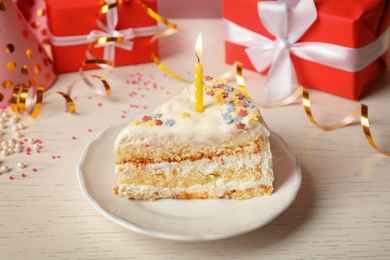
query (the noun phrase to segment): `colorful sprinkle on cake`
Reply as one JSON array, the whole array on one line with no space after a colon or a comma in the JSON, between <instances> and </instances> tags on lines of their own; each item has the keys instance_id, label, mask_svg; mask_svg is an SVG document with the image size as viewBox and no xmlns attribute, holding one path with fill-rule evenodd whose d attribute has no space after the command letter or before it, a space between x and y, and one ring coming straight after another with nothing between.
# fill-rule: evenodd
<instances>
[{"instance_id":1,"label":"colorful sprinkle on cake","mask_svg":"<svg viewBox=\"0 0 390 260\"><path fill-rule=\"evenodd\" d=\"M235 128L241 130L248 128L248 123L260 120L258 115L252 110L256 107L250 101L240 90L227 85L227 80L223 79L214 79L209 76L205 76L204 79L205 84L204 89L205 98L210 97L214 100L214 104L218 106L222 106L222 112L220 115L220 119L227 125L231 125ZM141 119L132 121L129 125L134 126L138 126L142 124L153 127L160 126L164 126L171 127L177 124L178 121L185 120L192 116L192 114L196 114L195 109L194 112L185 111L183 107L183 111L177 116L172 118L171 115L167 115L163 112L155 112L148 115L144 115Z\"/></svg>"}]
</instances>

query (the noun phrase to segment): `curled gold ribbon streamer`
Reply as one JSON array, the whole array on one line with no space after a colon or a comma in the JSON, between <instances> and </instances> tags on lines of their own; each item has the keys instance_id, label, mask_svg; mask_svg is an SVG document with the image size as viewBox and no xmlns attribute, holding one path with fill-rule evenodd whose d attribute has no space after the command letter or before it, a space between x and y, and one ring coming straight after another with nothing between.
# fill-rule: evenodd
<instances>
[{"instance_id":1,"label":"curled gold ribbon streamer","mask_svg":"<svg viewBox=\"0 0 390 260\"><path fill-rule=\"evenodd\" d=\"M296 100L296 99L302 95L302 88L299 88L295 90L292 94L282 100L269 105L264 105L256 104L256 103L250 96L246 88L242 70L243 70L243 64L240 62L235 62L232 66L230 70L229 70L220 77L223 78L228 78L233 74L235 73L235 77L236 81L239 86L239 87L242 92L246 97L249 100L257 106L263 109L281 107L289 104Z\"/></svg>"},{"instance_id":2,"label":"curled gold ribbon streamer","mask_svg":"<svg viewBox=\"0 0 390 260\"><path fill-rule=\"evenodd\" d=\"M311 122L313 123L324 130L328 131L331 130L344 127L352 123L355 118L360 115L360 105L348 115L345 117L339 122L333 125L327 126L322 126L318 124L313 115L311 109L311 105L309 93L309 90L303 87L302 88L303 92L302 99L302 104L304 107L306 114Z\"/></svg>"},{"instance_id":3,"label":"curled gold ribbon streamer","mask_svg":"<svg viewBox=\"0 0 390 260\"><path fill-rule=\"evenodd\" d=\"M92 82L84 72L83 67L88 65L90 64L94 64L99 66L103 68L114 67L115 63L112 61L101 59L90 59L82 62L82 64L79 70L79 72L83 80L87 85L90 89L91 89L97 94L101 96L107 96L111 93L111 89L108 82L107 81L104 77L97 75L91 75L92 78L98 79L103 87L104 88L100 88Z\"/></svg>"},{"instance_id":4,"label":"curled gold ribbon streamer","mask_svg":"<svg viewBox=\"0 0 390 260\"><path fill-rule=\"evenodd\" d=\"M88 77L85 73L83 68L91 64L94 64L104 69L111 68L115 66L115 62L113 61L102 59L96 59L90 53L90 49L95 45L103 44L109 41L114 41L118 42L123 41L123 37L102 37L89 44L88 48L86 52L88 57L93 57L93 58L83 61L79 69L80 74L82 79L90 89L91 89L97 94L101 96L107 96L111 93L111 89L106 79L103 77L97 75L93 75L90 77L98 79L103 87L103 89L94 84Z\"/></svg>"},{"instance_id":5,"label":"curled gold ribbon streamer","mask_svg":"<svg viewBox=\"0 0 390 260\"><path fill-rule=\"evenodd\" d=\"M193 82L191 81L186 79L178 75L169 69L168 68L168 67L164 65L154 52L152 48L153 43L157 40L163 37L169 36L177 33L178 32L178 28L176 24L165 18L160 15L150 8L143 0L139 0L141 4L142 7L149 16L158 22L159 22L167 26L168 28L164 30L157 32L151 39L149 45L150 56L153 62L162 70L168 75L179 80L186 82Z\"/></svg>"},{"instance_id":6,"label":"curled gold ribbon streamer","mask_svg":"<svg viewBox=\"0 0 390 260\"><path fill-rule=\"evenodd\" d=\"M250 97L246 88L242 71L243 65L239 62L235 62L233 65L231 70L224 74L225 77L229 77L232 73L232 69L236 69L235 70L236 81L244 95L252 102L257 106L261 108L271 108L284 106L290 104L300 96L302 95L302 104L305 110L307 116L312 123L324 130L328 131L333 130L344 127L351 124L354 120L356 118L360 115L360 123L363 129L366 138L370 145L375 149L385 155L390 156L390 152L386 152L381 150L376 144L371 134L369 121L368 114L368 106L364 104L361 104L353 110L350 114L346 116L339 122L333 125L325 126L320 125L315 119L311 110L311 104L309 92L308 88L301 87L296 90L290 95L284 99L280 101L267 106L261 105L256 104Z\"/></svg>"},{"instance_id":7,"label":"curled gold ribbon streamer","mask_svg":"<svg viewBox=\"0 0 390 260\"><path fill-rule=\"evenodd\" d=\"M370 131L370 126L368 116L368 106L364 105L366 104L361 104L361 111L360 122L363 128L364 133L366 138L372 147L378 151L388 156L390 156L390 152L386 152L382 150L378 147L374 141Z\"/></svg>"},{"instance_id":8,"label":"curled gold ribbon streamer","mask_svg":"<svg viewBox=\"0 0 390 260\"><path fill-rule=\"evenodd\" d=\"M302 103L304 107L309 120L319 127L327 131L336 129L341 128L348 125L352 123L354 119L360 116L360 123L363 129L363 131L367 140L372 147L385 155L390 156L390 152L386 152L380 149L376 144L371 134L368 113L368 106L364 104L358 104L360 105L354 109L350 114L343 118L340 122L330 126L322 126L317 123L311 111L311 107L309 95L309 90L303 87Z\"/></svg>"},{"instance_id":9,"label":"curled gold ribbon streamer","mask_svg":"<svg viewBox=\"0 0 390 260\"><path fill-rule=\"evenodd\" d=\"M14 87L11 98L10 106L12 111L16 113L20 113L27 112L31 117L36 118L39 114L41 110L43 101L43 95L45 88L41 85L34 87L29 87L24 84L16 84ZM62 96L65 99L66 103L67 110L72 113L76 111L76 107L70 96L70 93L56 92ZM55 92L49 93L51 94Z\"/></svg>"}]
</instances>

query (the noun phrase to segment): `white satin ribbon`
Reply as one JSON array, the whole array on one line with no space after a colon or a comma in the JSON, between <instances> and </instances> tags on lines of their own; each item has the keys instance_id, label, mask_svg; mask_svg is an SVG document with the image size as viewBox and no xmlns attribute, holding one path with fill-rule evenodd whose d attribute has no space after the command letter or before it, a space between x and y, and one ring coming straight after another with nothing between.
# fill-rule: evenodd
<instances>
[{"instance_id":1,"label":"white satin ribbon","mask_svg":"<svg viewBox=\"0 0 390 260\"><path fill-rule=\"evenodd\" d=\"M259 16L263 24L270 33L274 35L276 39L272 40L264 36L240 26L228 20L224 19L224 24L225 40L240 45L248 47L245 50L250 60L257 71L263 71L269 67L270 69L265 82L266 92L266 103L272 102L283 99L292 93L298 86L295 70L290 55L293 54L301 58L334 68L347 71L354 72L362 70L385 53L388 47L389 35L388 30L384 33L375 41L365 46L358 48L352 48L321 42L297 42L317 18L317 13L313 0L309 0L299 1L297 5L293 7L293 1L289 0L275 2L258 2L258 8Z\"/></svg>"},{"instance_id":2,"label":"white satin ribbon","mask_svg":"<svg viewBox=\"0 0 390 260\"><path fill-rule=\"evenodd\" d=\"M103 30L92 30L88 35L68 36L55 36L49 31L48 35L51 42L54 46L64 46L86 44L93 42L103 37L121 37L124 39L120 42L114 41L108 41L104 43L95 45L95 47L104 47L104 59L113 61L115 58L115 49L116 47L131 51L134 43L131 39L138 37L151 36L155 35L157 32L157 26L140 27L136 28L131 28L120 30L115 29L117 25L118 21L118 15L117 6L108 11L106 15L107 25L103 24L98 18L97 21L97 25ZM92 59L94 58L88 51L87 54L88 59ZM115 0L110 0L105 3L110 3L115 2Z\"/></svg>"}]
</instances>

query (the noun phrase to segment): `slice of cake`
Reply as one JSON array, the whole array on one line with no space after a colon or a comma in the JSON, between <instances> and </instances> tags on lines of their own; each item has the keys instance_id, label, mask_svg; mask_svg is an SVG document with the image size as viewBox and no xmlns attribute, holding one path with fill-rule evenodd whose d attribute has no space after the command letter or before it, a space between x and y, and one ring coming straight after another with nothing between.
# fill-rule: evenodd
<instances>
[{"instance_id":1,"label":"slice of cake","mask_svg":"<svg viewBox=\"0 0 390 260\"><path fill-rule=\"evenodd\" d=\"M115 171L118 176L117 187L113 190L119 197L130 199L155 200L165 198L191 199L198 198L221 198L248 199L256 196L269 195L273 192L273 184L272 157L268 140L269 132L261 116L259 109L250 102L241 91L226 85L226 80L214 80L209 77L205 77L204 94L204 105L206 110L202 113L196 112L194 108L195 98L193 85L185 89L172 99L162 105L152 112L144 115L133 121L118 135L114 145L114 152L117 157Z\"/></svg>"}]
</instances>

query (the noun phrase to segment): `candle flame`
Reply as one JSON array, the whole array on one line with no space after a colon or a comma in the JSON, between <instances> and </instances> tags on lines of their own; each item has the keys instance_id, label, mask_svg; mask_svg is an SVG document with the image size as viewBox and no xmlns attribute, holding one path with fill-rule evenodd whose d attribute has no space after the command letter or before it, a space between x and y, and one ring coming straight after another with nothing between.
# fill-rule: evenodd
<instances>
[{"instance_id":1,"label":"candle flame","mask_svg":"<svg viewBox=\"0 0 390 260\"><path fill-rule=\"evenodd\" d=\"M195 48L195 54L198 60L198 63L200 63L200 59L202 54L202 35L203 34L199 33L196 43Z\"/></svg>"}]
</instances>

